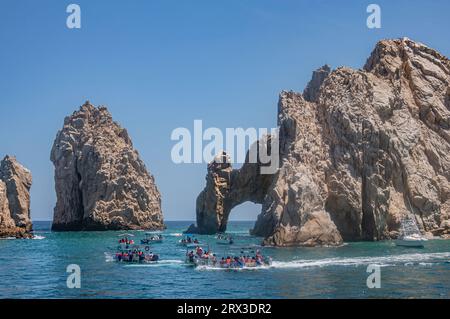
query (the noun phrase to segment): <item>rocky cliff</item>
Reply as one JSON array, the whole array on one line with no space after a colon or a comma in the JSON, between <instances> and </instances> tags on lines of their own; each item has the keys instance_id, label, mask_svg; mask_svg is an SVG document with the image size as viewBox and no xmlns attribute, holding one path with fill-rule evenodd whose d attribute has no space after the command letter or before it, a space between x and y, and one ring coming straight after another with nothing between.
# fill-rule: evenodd
<instances>
[{"instance_id":1,"label":"rocky cliff","mask_svg":"<svg viewBox=\"0 0 450 319\"><path fill-rule=\"evenodd\" d=\"M64 120L64 127L58 133L51 152L51 160L55 167L55 183L57 202L54 211L53 230L107 230L130 229L160 229L164 228L161 206L160 194L155 184L153 176L149 174L133 145L127 131L114 121L105 106L96 108L87 101L80 109Z\"/></svg>"},{"instance_id":2,"label":"rocky cliff","mask_svg":"<svg viewBox=\"0 0 450 319\"><path fill-rule=\"evenodd\" d=\"M17 162L14 157L6 156L0 164L0 237L13 237L22 238L31 237L32 225L30 217L30 190L32 182L32 177L30 171Z\"/></svg>"},{"instance_id":3,"label":"rocky cliff","mask_svg":"<svg viewBox=\"0 0 450 319\"><path fill-rule=\"evenodd\" d=\"M225 199L232 193L259 193L256 202L263 204L252 234L264 237L264 244L280 246L303 245L338 245L345 241L390 239L398 236L401 219L408 215L414 215L422 234L446 237L450 236L450 60L425 45L405 39L380 41L361 71L343 67L330 72L328 66L317 70L304 93L282 92L279 99L278 118L281 168L271 178L270 185L260 183L261 176L253 175L246 177L250 184L229 183L224 171L208 171L206 187L197 200L197 231L211 233L214 226L204 226L205 216L217 216L216 231L225 231L228 215L223 219L222 211L229 213L225 201L217 200L214 205L208 207L210 198ZM230 176L243 174L240 170L227 169Z\"/></svg>"}]
</instances>

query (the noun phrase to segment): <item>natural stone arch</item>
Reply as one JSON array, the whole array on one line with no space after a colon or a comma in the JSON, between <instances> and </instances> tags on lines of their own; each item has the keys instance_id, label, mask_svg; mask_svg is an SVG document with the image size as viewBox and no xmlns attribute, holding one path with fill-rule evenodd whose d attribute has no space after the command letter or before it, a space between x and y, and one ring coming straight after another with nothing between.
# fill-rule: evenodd
<instances>
[{"instance_id":1,"label":"natural stone arch","mask_svg":"<svg viewBox=\"0 0 450 319\"><path fill-rule=\"evenodd\" d=\"M246 161L240 169L233 169L225 151L216 157L208 166L208 172L206 178L206 185L204 189L197 198L196 205L196 212L197 226L191 225L187 232L193 232L203 234L213 234L226 231L229 218L231 211L237 206L246 202L252 202L256 204L263 204L265 196L274 178L274 175L268 174L261 174L262 163L249 163L249 155L247 154ZM264 144L270 148L270 137ZM251 147L258 147L262 143L257 142ZM266 154L270 154L270 150Z\"/></svg>"}]
</instances>

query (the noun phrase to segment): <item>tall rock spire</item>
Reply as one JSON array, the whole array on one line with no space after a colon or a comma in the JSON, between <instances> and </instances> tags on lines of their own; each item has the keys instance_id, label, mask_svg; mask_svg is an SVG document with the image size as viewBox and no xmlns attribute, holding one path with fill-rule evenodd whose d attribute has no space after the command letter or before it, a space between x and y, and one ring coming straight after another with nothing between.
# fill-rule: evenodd
<instances>
[{"instance_id":1,"label":"tall rock spire","mask_svg":"<svg viewBox=\"0 0 450 319\"><path fill-rule=\"evenodd\" d=\"M51 160L55 167L55 183L57 202L54 211L53 230L103 230L126 229L160 229L164 227L161 209L161 199L153 177L147 170L137 151L133 147L127 131L114 121L106 107L101 106L97 108L87 101L75 112L65 119L63 129L58 133L51 152Z\"/></svg>"}]
</instances>

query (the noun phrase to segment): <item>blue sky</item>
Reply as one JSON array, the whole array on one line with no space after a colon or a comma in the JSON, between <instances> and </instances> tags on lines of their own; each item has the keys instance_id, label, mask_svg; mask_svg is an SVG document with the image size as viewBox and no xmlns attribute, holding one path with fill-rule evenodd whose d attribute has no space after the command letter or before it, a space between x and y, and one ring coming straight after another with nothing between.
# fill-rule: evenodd
<instances>
[{"instance_id":1,"label":"blue sky","mask_svg":"<svg viewBox=\"0 0 450 319\"><path fill-rule=\"evenodd\" d=\"M206 164L173 164L169 155L174 142L169 139L172 129L179 127L192 128L194 119L202 119L205 127L234 127L276 127L277 96L282 89L302 91L314 69L326 63L334 68L343 65L360 69L378 40L406 36L426 44L449 56L450 0L423 1L405 0L387 1L216 0L102 1L98 0L80 1L44 1L0 0L0 156L7 154L16 155L19 161L32 170L34 182L32 188L32 219L51 220L55 201L52 164L49 159L52 143L65 118L88 99L95 105L107 105L115 120L128 129L135 145L153 175L162 194L164 216L168 220L195 220L195 199L205 184ZM72 31L66 27L66 6L71 3L80 4L82 13L82 29ZM376 30L366 28L366 6L374 2L382 7L382 29ZM245 204L232 211L232 219L255 219L259 211L259 205Z\"/></svg>"}]
</instances>

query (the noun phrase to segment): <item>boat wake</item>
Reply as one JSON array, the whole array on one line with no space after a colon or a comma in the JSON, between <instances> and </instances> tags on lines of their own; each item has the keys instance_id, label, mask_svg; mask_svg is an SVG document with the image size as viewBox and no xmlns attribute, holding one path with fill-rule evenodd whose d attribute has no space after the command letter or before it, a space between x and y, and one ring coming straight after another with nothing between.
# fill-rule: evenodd
<instances>
[{"instance_id":1,"label":"boat wake","mask_svg":"<svg viewBox=\"0 0 450 319\"><path fill-rule=\"evenodd\" d=\"M209 266L198 266L195 270L204 271L222 271L226 270L241 271L249 271L273 269L294 269L309 268L337 266L351 266L355 267L364 265L375 264L379 265L383 267L402 265L407 266L414 266L416 265L429 267L437 263L442 263L449 262L450 252L445 252L443 253L409 254L371 257L360 257L338 258L331 258L312 260L275 261L274 260L270 266L264 266L249 268L231 268L233 269Z\"/></svg>"},{"instance_id":2,"label":"boat wake","mask_svg":"<svg viewBox=\"0 0 450 319\"><path fill-rule=\"evenodd\" d=\"M181 233L168 233L170 234L166 234L165 236L177 237L181 237L184 235Z\"/></svg>"},{"instance_id":3,"label":"boat wake","mask_svg":"<svg viewBox=\"0 0 450 319\"><path fill-rule=\"evenodd\" d=\"M33 235L33 237L29 238L26 239L41 240L47 238L44 236L37 235ZM0 240L15 240L18 238L14 237L7 237L3 238L0 238Z\"/></svg>"},{"instance_id":4,"label":"boat wake","mask_svg":"<svg viewBox=\"0 0 450 319\"><path fill-rule=\"evenodd\" d=\"M105 258L105 262L114 262L114 254L106 252L104 252Z\"/></svg>"},{"instance_id":5,"label":"boat wake","mask_svg":"<svg viewBox=\"0 0 450 319\"><path fill-rule=\"evenodd\" d=\"M401 265L431 265L434 263L445 262L450 256L450 252L443 253L410 254L370 257L337 258L331 258L316 260L297 260L286 262L274 261L271 266L271 268L311 268L316 267L339 266L357 266L373 264L377 264L383 267Z\"/></svg>"}]
</instances>

